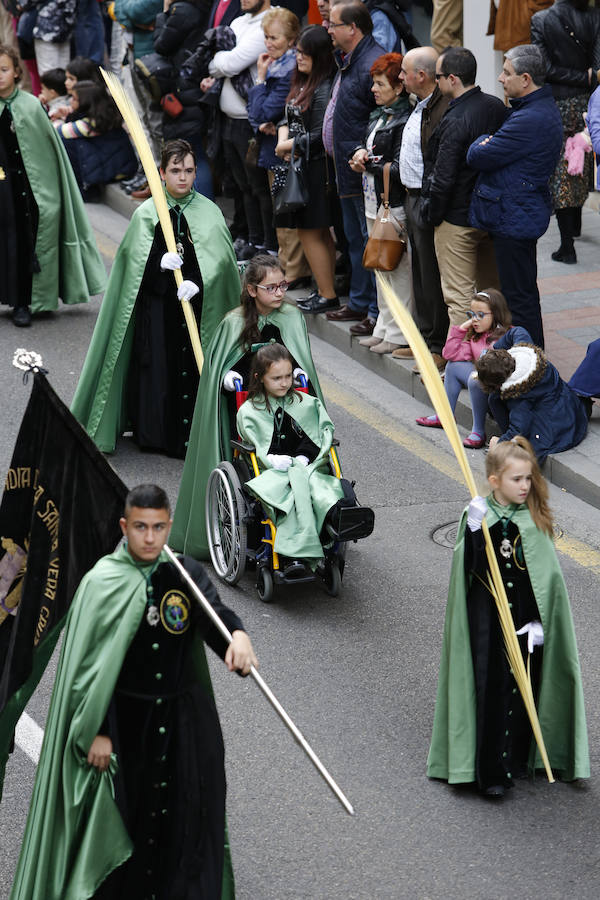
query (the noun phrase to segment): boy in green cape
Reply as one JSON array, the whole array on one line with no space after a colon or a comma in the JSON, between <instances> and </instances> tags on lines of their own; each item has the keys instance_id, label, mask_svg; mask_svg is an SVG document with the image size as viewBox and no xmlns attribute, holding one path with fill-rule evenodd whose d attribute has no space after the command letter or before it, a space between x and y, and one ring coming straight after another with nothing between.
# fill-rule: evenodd
<instances>
[{"instance_id":1,"label":"boy in green cape","mask_svg":"<svg viewBox=\"0 0 600 900\"><path fill-rule=\"evenodd\" d=\"M155 485L142 485L130 491L120 524L126 541L112 554L102 558L82 580L69 613L25 835L11 896L12 900L80 900L154 896L158 900L234 898L234 886L225 825L225 785L222 738L203 647L204 640L225 660L228 668L246 675L257 662L239 617L222 604L200 564L184 558L182 563L234 636L229 646L208 620L163 550L171 524L167 495Z\"/></svg>"}]
</instances>

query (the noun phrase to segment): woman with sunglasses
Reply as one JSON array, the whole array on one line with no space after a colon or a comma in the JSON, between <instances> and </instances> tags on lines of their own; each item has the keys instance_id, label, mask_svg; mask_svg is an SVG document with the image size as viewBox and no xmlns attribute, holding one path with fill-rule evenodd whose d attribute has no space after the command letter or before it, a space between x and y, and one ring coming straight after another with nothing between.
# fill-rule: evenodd
<instances>
[{"instance_id":1,"label":"woman with sunglasses","mask_svg":"<svg viewBox=\"0 0 600 900\"><path fill-rule=\"evenodd\" d=\"M474 295L467 321L458 326L451 325L442 355L448 361L445 369L444 384L453 413L461 390L467 387L473 414L473 422L470 434L463 442L464 446L471 449L479 449L485 445L485 421L488 408L487 396L478 384L474 362L511 328L511 314L503 294L497 289L489 288ZM418 417L416 423L426 427L442 428L438 415ZM531 336L523 329L513 329L519 332L518 341L531 343Z\"/></svg>"},{"instance_id":2,"label":"woman with sunglasses","mask_svg":"<svg viewBox=\"0 0 600 900\"><path fill-rule=\"evenodd\" d=\"M311 353L304 317L296 307L284 299L288 285L277 257L265 253L257 255L250 260L244 274L240 305L223 318L205 352L204 366L197 396L190 436L170 540L173 546L198 559L209 558L204 511L204 496L208 476L221 460L231 460L230 438L235 437L236 404L235 399L236 380L241 380L246 389L253 355L264 344L279 343L286 347L292 357L295 377L306 374L310 393L323 400Z\"/></svg>"}]
</instances>

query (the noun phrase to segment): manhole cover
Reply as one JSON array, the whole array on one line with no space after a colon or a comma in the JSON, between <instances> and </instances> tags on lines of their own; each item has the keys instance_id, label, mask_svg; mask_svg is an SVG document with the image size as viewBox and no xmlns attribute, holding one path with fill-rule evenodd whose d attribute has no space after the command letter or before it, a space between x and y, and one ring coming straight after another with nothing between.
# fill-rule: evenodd
<instances>
[{"instance_id":1,"label":"manhole cover","mask_svg":"<svg viewBox=\"0 0 600 900\"><path fill-rule=\"evenodd\" d=\"M459 522L452 522L436 528L432 533L431 537L434 542L439 545L447 548L453 550L455 546Z\"/></svg>"}]
</instances>

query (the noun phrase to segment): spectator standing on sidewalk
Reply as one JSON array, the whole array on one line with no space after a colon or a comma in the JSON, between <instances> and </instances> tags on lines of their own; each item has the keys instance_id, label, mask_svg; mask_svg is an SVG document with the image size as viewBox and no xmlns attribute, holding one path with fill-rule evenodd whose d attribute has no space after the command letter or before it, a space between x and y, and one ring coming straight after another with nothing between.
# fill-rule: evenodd
<instances>
[{"instance_id":1,"label":"spectator standing on sidewalk","mask_svg":"<svg viewBox=\"0 0 600 900\"><path fill-rule=\"evenodd\" d=\"M577 263L573 239L581 233L581 210L590 189L592 178L593 159L590 153L584 154L583 171L579 174L569 174L569 164L564 152L566 140L584 129L583 115L587 109L590 94L598 82L597 77L600 73L600 10L589 8L587 0L557 0L552 7L535 14L531 22L531 40L541 51L547 64L546 81L550 86L563 123L564 135L562 151L551 182L553 202L561 238L560 248L551 254L553 260L569 264Z\"/></svg>"},{"instance_id":2,"label":"spectator standing on sidewalk","mask_svg":"<svg viewBox=\"0 0 600 900\"><path fill-rule=\"evenodd\" d=\"M333 41L338 72L333 84L331 97L323 120L323 143L328 154L333 157L344 228L351 265L351 279L348 304L326 313L328 319L335 321L355 321L350 332L363 336L372 334L378 315L377 298L373 273L362 268L362 258L368 235L364 210L361 175L352 171L348 165L349 158L366 133L370 115L376 105L371 90L372 82L370 72L371 66L384 52L371 35L372 23L368 10L360 0L332 4L330 11L329 32Z\"/></svg>"},{"instance_id":3,"label":"spectator standing on sidewalk","mask_svg":"<svg viewBox=\"0 0 600 900\"><path fill-rule=\"evenodd\" d=\"M507 115L506 107L497 97L484 93L475 84L477 65L475 57L466 47L455 47L442 54L437 61L436 77L441 92L450 99L447 110L429 145L426 158L421 210L424 217L435 229L435 245L444 299L447 305L450 325L463 325L474 294L489 286L498 287L498 278L491 239L485 230L471 227L468 220L470 201L478 173L467 164L466 154L473 140L481 133L493 133L501 126Z\"/></svg>"},{"instance_id":4,"label":"spectator standing on sidewalk","mask_svg":"<svg viewBox=\"0 0 600 900\"><path fill-rule=\"evenodd\" d=\"M486 230L492 235L502 291L510 308L514 325L520 325L528 331L536 345L543 348L544 340L539 291L537 285L537 241L547 230L552 209L549 182L559 157L563 136L562 122L549 85L544 85L546 68L541 51L535 45L520 45L507 52L499 79L511 103L512 111L504 124L494 134L482 135L474 141L468 151L467 163L480 172L472 198L469 220L473 226Z\"/></svg>"},{"instance_id":5,"label":"spectator standing on sidewalk","mask_svg":"<svg viewBox=\"0 0 600 900\"><path fill-rule=\"evenodd\" d=\"M416 96L417 102L404 128L399 159L400 180L406 189L405 206L407 231L410 239L413 292L417 325L436 363L443 366L442 350L445 344L449 325L447 308L444 302L434 242L434 227L424 220L420 212L425 153L432 136L435 132L449 104L449 99L441 93L435 77L438 54L433 47L421 47L405 53L399 77L408 93ZM399 358L413 358L412 349L403 347L393 350L392 356Z\"/></svg>"},{"instance_id":6,"label":"spectator standing on sidewalk","mask_svg":"<svg viewBox=\"0 0 600 900\"><path fill-rule=\"evenodd\" d=\"M257 63L259 56L266 50L262 22L270 7L270 0L241 0L242 15L233 20L230 26L235 35L236 45L230 50L223 50L216 53L209 65L210 79L206 79L206 89L210 88L213 78L224 78L219 103L223 118L222 138L225 159L244 198L244 205L248 227L248 249L243 255L247 257L259 249L276 250L277 244L273 221L271 197L265 170L247 163L248 142L254 134L248 119L247 97L242 96L233 85L232 78L248 69L254 84L258 81Z\"/></svg>"},{"instance_id":7,"label":"spectator standing on sidewalk","mask_svg":"<svg viewBox=\"0 0 600 900\"><path fill-rule=\"evenodd\" d=\"M156 163L160 160L162 143L162 112L159 106L154 102L138 74L135 64L135 60L153 52L153 32L156 18L163 10L163 0L114 0L114 17L125 29L127 37L127 59L133 88L142 113L142 121ZM148 188L146 193L138 199L143 199L151 195Z\"/></svg>"}]
</instances>

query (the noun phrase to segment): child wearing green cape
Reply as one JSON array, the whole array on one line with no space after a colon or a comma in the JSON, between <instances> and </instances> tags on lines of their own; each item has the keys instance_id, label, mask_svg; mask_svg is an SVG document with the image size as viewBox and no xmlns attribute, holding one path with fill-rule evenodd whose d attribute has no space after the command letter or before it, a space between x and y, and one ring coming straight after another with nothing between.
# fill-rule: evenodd
<instances>
[{"instance_id":1,"label":"child wearing green cape","mask_svg":"<svg viewBox=\"0 0 600 900\"><path fill-rule=\"evenodd\" d=\"M520 435L489 448L485 468L491 490L487 498L475 497L464 512L459 527L450 581L432 738L427 767L428 777L444 779L452 784L474 782L487 798L500 799L516 778L531 774L542 765L526 712L507 660L496 604L488 587L488 567L481 521L486 519L523 655L528 655L533 691L544 741L554 775L565 781L589 777L589 755L580 668L569 600L552 539L552 517L548 504L548 490L530 443Z\"/></svg>"},{"instance_id":2,"label":"child wearing green cape","mask_svg":"<svg viewBox=\"0 0 600 900\"><path fill-rule=\"evenodd\" d=\"M329 473L328 458L333 439L334 427L320 399L295 390L293 382L293 360L288 350L276 342L260 348L254 358L250 375L248 398L238 410L237 425L241 438L254 446L261 473L245 485L261 502L277 527L274 550L285 556L306 559L313 568L323 559L323 544L367 536L373 529L374 514L371 509L357 506L355 496L349 496L348 485Z\"/></svg>"}]
</instances>

